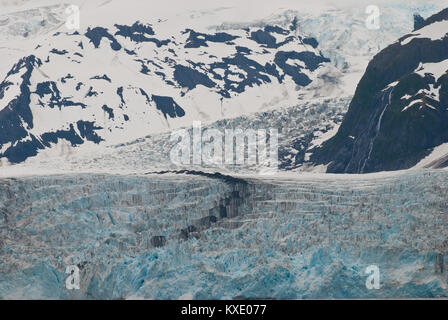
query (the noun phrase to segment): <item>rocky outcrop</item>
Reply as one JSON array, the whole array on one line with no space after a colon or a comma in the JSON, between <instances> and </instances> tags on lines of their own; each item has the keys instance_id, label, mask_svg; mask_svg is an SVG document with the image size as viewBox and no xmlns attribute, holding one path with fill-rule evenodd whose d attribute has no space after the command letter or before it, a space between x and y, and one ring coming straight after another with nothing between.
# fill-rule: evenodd
<instances>
[{"instance_id":1,"label":"rocky outcrop","mask_svg":"<svg viewBox=\"0 0 448 320\"><path fill-rule=\"evenodd\" d=\"M448 141L448 76L445 72L448 68L446 61L448 57L448 37L437 36L438 28L443 28L442 21L448 23L448 9L424 21L418 30L403 37L376 55L369 64L365 73L358 86L353 100L337 134L314 153L311 159L315 163L328 165L327 172L340 173L363 173L404 169L412 167L431 152L434 148Z\"/></svg>"}]
</instances>

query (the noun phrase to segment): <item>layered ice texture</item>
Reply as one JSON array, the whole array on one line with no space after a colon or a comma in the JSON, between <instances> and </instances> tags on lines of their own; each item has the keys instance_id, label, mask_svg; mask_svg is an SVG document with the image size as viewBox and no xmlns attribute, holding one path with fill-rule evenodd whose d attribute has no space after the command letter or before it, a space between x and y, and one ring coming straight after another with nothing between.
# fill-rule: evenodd
<instances>
[{"instance_id":1,"label":"layered ice texture","mask_svg":"<svg viewBox=\"0 0 448 320\"><path fill-rule=\"evenodd\" d=\"M296 177L282 175L271 179L247 176L233 177L200 173L132 175L76 174L3 178L0 182L0 298L63 299L145 299L338 298L411 298L447 297L446 257L448 248L447 213L447 199L448 171L421 170L396 173L346 176L309 174ZM67 291L65 270L68 265L77 265L81 272L80 290ZM374 264L380 269L380 289L367 290L365 269Z\"/></svg>"}]
</instances>

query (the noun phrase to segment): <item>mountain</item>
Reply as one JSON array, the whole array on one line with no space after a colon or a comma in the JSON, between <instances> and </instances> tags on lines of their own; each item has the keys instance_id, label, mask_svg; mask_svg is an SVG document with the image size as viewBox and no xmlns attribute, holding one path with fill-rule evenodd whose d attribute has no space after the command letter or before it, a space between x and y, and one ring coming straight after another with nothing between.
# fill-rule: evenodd
<instances>
[{"instance_id":1,"label":"mountain","mask_svg":"<svg viewBox=\"0 0 448 320\"><path fill-rule=\"evenodd\" d=\"M191 124L195 120L207 122L267 108L271 105L296 101L301 88L306 88L326 70L331 69L330 61L320 53L317 41L313 38L301 36L292 22L288 28L272 25L221 32L207 33L188 28L166 35L166 28L163 21L153 24L136 21L131 24L116 24L112 27L96 26L88 27L85 33L73 32L57 32L35 47L32 54L21 59L14 65L0 84L0 156L8 159L12 163L18 163L63 140L75 147L89 141L97 144L103 141L116 143ZM275 100L276 96L285 91L280 88L290 88L282 98Z\"/></svg>"},{"instance_id":2,"label":"mountain","mask_svg":"<svg viewBox=\"0 0 448 320\"><path fill-rule=\"evenodd\" d=\"M374 31L365 28L365 17L357 6L336 7L315 3L311 5L289 3L286 8L279 3L243 11L239 2L222 8L204 1L195 9L189 5L173 9L168 3L154 8L140 1L130 0L124 6L122 1L73 1L81 10L81 30L71 31L64 26L66 3L54 1L23 1L17 9L7 8L0 20L0 38L8 45L0 48L4 61L0 61L0 74L3 80L0 85L0 164L22 162L41 154L72 155L85 147L97 154L104 147L128 142L150 135L155 135L181 127L190 126L195 119L209 124L226 119L245 117L248 122L255 115L308 105L322 105L306 114L320 112L326 106L352 97L355 86L372 55L401 34L412 29L412 13L416 8L424 15L434 11L434 4L417 5L412 1L405 5L388 5L382 17L384 28ZM304 136L287 136L291 142L281 154L285 169L295 169L306 157L307 149L314 138L311 127ZM275 119L266 119L280 130L293 134L286 126L299 127L308 120L300 117L289 119L283 124ZM329 119L334 114L324 117L325 123L310 124L326 131L334 129L339 123ZM340 105L340 112L346 112L346 103ZM288 116L289 112L284 116L277 114L279 120Z\"/></svg>"},{"instance_id":3,"label":"mountain","mask_svg":"<svg viewBox=\"0 0 448 320\"><path fill-rule=\"evenodd\" d=\"M422 22L416 30L400 39L377 54L369 64L365 73L358 85L346 115L336 135L314 151L311 161L327 165L327 172L338 173L363 173L393 170L408 169L416 165L438 147L448 142L448 8ZM448 166L447 161L435 161L432 166Z\"/></svg>"}]
</instances>

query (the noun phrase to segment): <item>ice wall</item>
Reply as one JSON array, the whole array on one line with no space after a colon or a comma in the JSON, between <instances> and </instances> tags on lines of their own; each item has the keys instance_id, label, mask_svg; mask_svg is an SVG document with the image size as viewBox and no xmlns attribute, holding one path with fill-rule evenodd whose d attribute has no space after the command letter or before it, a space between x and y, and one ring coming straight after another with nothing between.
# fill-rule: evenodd
<instances>
[{"instance_id":1,"label":"ice wall","mask_svg":"<svg viewBox=\"0 0 448 320\"><path fill-rule=\"evenodd\" d=\"M0 179L0 298L65 299L90 298L120 299L127 298L167 299L278 298L446 297L448 248L447 211L448 171L414 171L386 177L349 178L328 176L315 178L234 178L220 175L186 174L158 174L134 176L86 174ZM64 270L69 265L77 265L81 272L81 290L66 290ZM365 268L375 264L380 270L380 290L367 290Z\"/></svg>"}]
</instances>

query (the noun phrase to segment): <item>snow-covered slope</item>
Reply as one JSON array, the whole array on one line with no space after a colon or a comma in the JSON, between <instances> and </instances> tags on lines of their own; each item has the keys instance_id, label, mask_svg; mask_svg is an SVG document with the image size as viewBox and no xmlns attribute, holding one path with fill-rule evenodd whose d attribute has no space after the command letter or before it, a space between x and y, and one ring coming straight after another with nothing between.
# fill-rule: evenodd
<instances>
[{"instance_id":1,"label":"snow-covered slope","mask_svg":"<svg viewBox=\"0 0 448 320\"><path fill-rule=\"evenodd\" d=\"M343 6L332 4L283 1L265 6L242 5L235 1L224 7L200 1L190 7L170 1L163 5L152 6L150 2L132 1L74 1L80 8L81 30L69 31L65 25L67 3L52 1L24 1L4 13L0 36L11 42L3 51L6 57L16 57L7 68L2 66L3 73L7 73L0 87L0 157L12 163L20 162L46 149L63 148L70 149L86 143L110 145L192 124L195 119L210 123L219 120L306 103L351 96L361 72L372 55L387 43L412 27L412 14L416 9L424 15L436 9L437 4L418 4L418 0L401 6L385 5L382 29L369 31L365 25L365 4Z\"/></svg>"},{"instance_id":2,"label":"snow-covered slope","mask_svg":"<svg viewBox=\"0 0 448 320\"><path fill-rule=\"evenodd\" d=\"M79 145L86 141L98 143L103 141L116 143L190 124L195 120L208 122L274 107L280 103L290 105L298 100L299 91L331 67L328 60L319 53L315 39L299 36L293 23L287 29L270 25L260 28L248 28L224 32L205 33L192 29L182 29L176 32L163 27L169 22L163 21L150 24L137 21L131 24L116 24L112 27L100 25L90 26L82 35L78 32L57 32L40 43L30 55L20 60L8 73L1 85L2 103L0 107L2 156L13 162L19 162L37 154L38 149L47 148L61 140L67 140L73 145Z\"/></svg>"}]
</instances>

